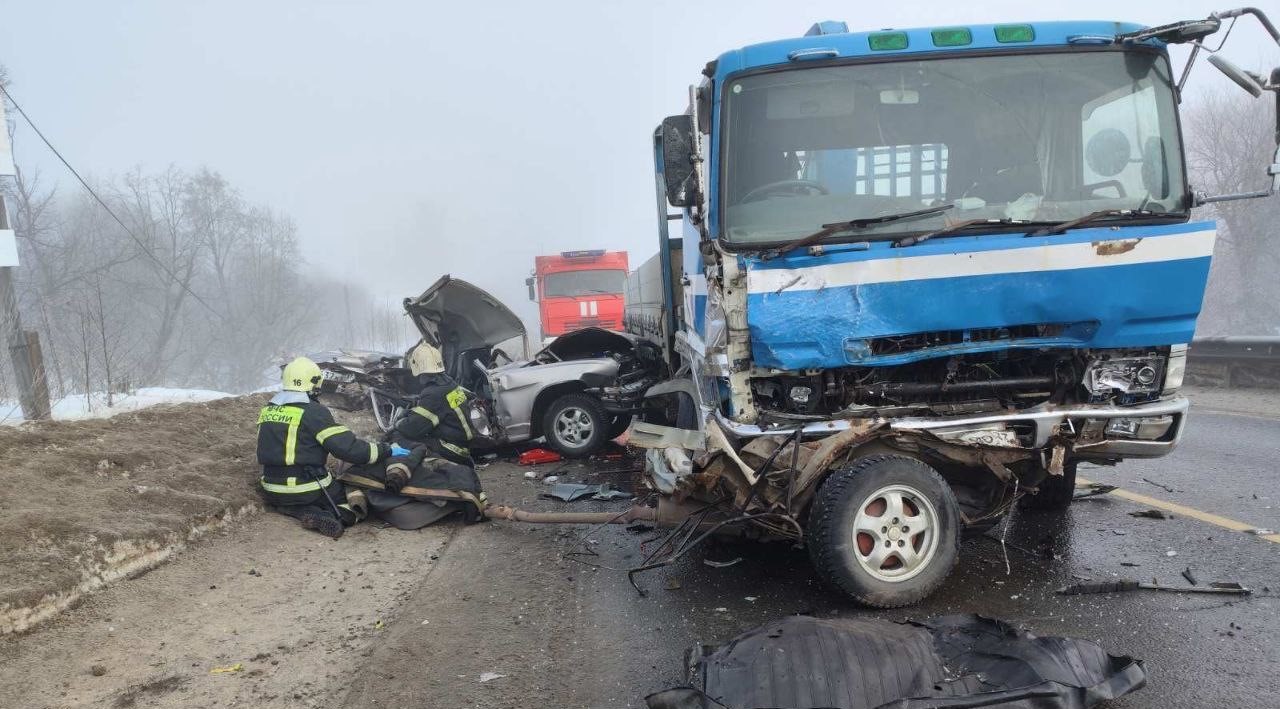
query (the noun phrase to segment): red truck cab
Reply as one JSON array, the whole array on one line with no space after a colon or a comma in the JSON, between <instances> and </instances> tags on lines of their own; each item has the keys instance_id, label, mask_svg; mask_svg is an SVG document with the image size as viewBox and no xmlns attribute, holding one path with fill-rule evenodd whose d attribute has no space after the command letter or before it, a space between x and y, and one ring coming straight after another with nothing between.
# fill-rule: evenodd
<instances>
[{"instance_id":1,"label":"red truck cab","mask_svg":"<svg viewBox=\"0 0 1280 709\"><path fill-rule=\"evenodd\" d=\"M625 282L628 270L627 253L622 251L582 250L535 257L535 274L527 280L530 299L539 303L541 333L544 341L581 328L593 326L616 331L622 330Z\"/></svg>"}]
</instances>

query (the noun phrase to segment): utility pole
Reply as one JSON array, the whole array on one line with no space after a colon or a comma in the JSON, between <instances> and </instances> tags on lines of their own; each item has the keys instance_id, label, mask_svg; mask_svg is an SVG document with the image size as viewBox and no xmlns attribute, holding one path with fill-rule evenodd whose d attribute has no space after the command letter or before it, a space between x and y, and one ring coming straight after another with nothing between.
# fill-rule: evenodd
<instances>
[{"instance_id":1,"label":"utility pole","mask_svg":"<svg viewBox=\"0 0 1280 709\"><path fill-rule=\"evenodd\" d=\"M51 414L47 382L37 331L25 331L22 327L12 270L18 265L17 245L15 235L10 225L4 193L0 190L0 334L7 346L19 392L19 401L24 417L28 420L49 419ZM16 176L5 116L4 101L0 99L0 180L8 181Z\"/></svg>"}]
</instances>

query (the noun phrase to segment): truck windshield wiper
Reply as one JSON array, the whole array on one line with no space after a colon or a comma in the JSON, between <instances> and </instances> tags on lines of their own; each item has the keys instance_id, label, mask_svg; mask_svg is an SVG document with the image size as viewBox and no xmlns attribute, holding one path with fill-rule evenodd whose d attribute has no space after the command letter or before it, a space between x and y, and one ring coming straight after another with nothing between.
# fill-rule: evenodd
<instances>
[{"instance_id":1,"label":"truck windshield wiper","mask_svg":"<svg viewBox=\"0 0 1280 709\"><path fill-rule=\"evenodd\" d=\"M912 211L851 220L822 225L822 229L809 235L798 239L769 251L762 257L766 259L780 256L793 250L806 247L841 232L862 229L872 226L934 215L955 208L954 202Z\"/></svg>"},{"instance_id":2,"label":"truck windshield wiper","mask_svg":"<svg viewBox=\"0 0 1280 709\"><path fill-rule=\"evenodd\" d=\"M1069 221L1056 223L1027 233L1026 236L1033 237L1061 234L1071 229L1087 226L1096 222L1104 221L1120 217L1141 217L1158 216L1159 214L1150 210L1141 208L1137 209L1117 209L1099 210Z\"/></svg>"},{"instance_id":3,"label":"truck windshield wiper","mask_svg":"<svg viewBox=\"0 0 1280 709\"><path fill-rule=\"evenodd\" d=\"M980 218L965 221L930 232L897 240L894 244L895 247L903 247L915 245L935 237L952 235L972 230L976 227L1005 226L1012 225L1026 226L1041 223L1029 220L1006 218Z\"/></svg>"}]
</instances>

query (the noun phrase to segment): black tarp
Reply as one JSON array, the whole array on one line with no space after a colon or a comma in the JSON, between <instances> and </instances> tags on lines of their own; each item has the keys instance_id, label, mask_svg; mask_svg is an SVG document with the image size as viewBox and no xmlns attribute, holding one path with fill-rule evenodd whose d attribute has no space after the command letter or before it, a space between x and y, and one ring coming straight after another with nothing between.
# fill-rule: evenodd
<instances>
[{"instance_id":1,"label":"black tarp","mask_svg":"<svg viewBox=\"0 0 1280 709\"><path fill-rule=\"evenodd\" d=\"M1075 638L1039 637L1003 622L974 615L952 615L917 623L898 623L880 619L790 617L750 630L717 649L701 649L692 662L689 686L668 689L646 697L648 709L904 709L984 707L1007 709L1083 709L1142 688L1146 678L1139 660L1109 655L1095 643Z\"/></svg>"}]
</instances>

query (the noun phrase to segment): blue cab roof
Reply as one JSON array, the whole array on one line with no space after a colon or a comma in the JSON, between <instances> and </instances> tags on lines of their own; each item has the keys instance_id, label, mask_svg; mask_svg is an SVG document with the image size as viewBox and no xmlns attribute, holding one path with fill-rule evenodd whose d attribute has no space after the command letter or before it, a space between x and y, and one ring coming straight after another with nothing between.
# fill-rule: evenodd
<instances>
[{"instance_id":1,"label":"blue cab roof","mask_svg":"<svg viewBox=\"0 0 1280 709\"><path fill-rule=\"evenodd\" d=\"M801 65L803 60L793 59L797 52L810 52L809 57L833 59L867 57L891 57L897 55L926 55L932 53L972 50L1067 46L1078 43L1098 44L1117 35L1143 29L1144 25L1132 23L1104 21L1064 21L959 25L906 29L891 29L848 33L843 22L818 22L805 36L760 43L725 52L716 61L715 80L720 81L731 74L746 70L772 66ZM935 46L931 32L960 28L971 30L972 43L962 46ZM908 41L906 48L895 50L872 50L868 38L889 32L906 34ZM1002 43L997 40L995 27L1030 26L1035 31L1032 41ZM1147 44L1162 46L1156 40L1147 40Z\"/></svg>"}]
</instances>

